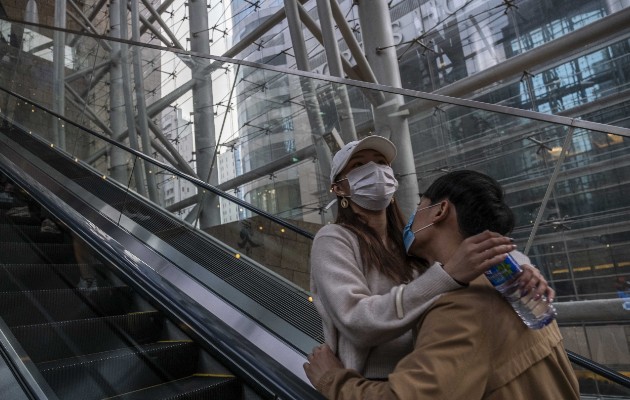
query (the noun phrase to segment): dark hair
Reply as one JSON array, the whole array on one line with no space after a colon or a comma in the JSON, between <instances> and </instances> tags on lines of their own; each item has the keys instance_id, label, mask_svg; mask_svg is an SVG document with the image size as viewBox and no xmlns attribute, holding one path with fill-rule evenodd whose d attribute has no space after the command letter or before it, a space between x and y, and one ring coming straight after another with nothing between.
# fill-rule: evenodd
<instances>
[{"instance_id":1,"label":"dark hair","mask_svg":"<svg viewBox=\"0 0 630 400\"><path fill-rule=\"evenodd\" d=\"M487 230L493 231L504 235L510 232L514 227L515 221L513 211L505 204L503 189L497 181L489 176L472 170L461 170L448 173L435 180L425 192L423 196L429 199L434 204L445 199L450 201L455 207L457 211L459 230L465 238Z\"/></svg>"},{"instance_id":2,"label":"dark hair","mask_svg":"<svg viewBox=\"0 0 630 400\"><path fill-rule=\"evenodd\" d=\"M396 202L392 201L386 209L387 227L387 236L391 243L389 247L384 245L376 231L368 225L366 221L353 211L351 207L343 208L339 206L335 223L343 226L353 232L358 239L362 262L368 268L373 267L397 283L408 282L414 278L414 271L422 272L427 266L425 261L406 254L402 237L402 231L406 222Z\"/></svg>"}]
</instances>

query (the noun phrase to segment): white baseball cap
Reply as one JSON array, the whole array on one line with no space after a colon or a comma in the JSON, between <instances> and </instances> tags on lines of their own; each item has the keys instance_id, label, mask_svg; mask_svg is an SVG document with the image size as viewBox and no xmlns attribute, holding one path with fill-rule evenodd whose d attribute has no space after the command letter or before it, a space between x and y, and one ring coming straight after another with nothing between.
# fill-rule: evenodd
<instances>
[{"instance_id":1,"label":"white baseball cap","mask_svg":"<svg viewBox=\"0 0 630 400\"><path fill-rule=\"evenodd\" d=\"M343 146L334 156L332 161L330 178L331 184L334 183L335 178L346 166L352 156L359 151L367 149L371 149L377 151L383 155L390 164L395 158L397 154L397 150L394 144L387 139L381 136L373 135L357 141L350 142Z\"/></svg>"}]
</instances>

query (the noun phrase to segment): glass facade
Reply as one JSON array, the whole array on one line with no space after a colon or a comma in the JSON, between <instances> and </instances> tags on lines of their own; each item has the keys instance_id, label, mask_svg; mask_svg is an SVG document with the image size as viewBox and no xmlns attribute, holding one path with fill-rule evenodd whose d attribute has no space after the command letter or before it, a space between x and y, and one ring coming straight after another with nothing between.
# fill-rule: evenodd
<instances>
[{"instance_id":1,"label":"glass facade","mask_svg":"<svg viewBox=\"0 0 630 400\"><path fill-rule=\"evenodd\" d=\"M622 161L627 153L628 139L622 136L575 129L556 184L551 190L544 211L540 207L568 131L567 127L537 123L527 119L451 105L422 104L422 100L406 96L407 106L413 110L408 120L420 190L445 170L471 168L491 174L504 185L519 222L514 234L522 248L526 245L538 214L543 212L530 252L533 262L541 267L557 289L560 300L571 300L616 297L615 279L628 273L628 254L624 250L625 234L608 234L608 210L616 210L614 220L622 225L627 218L628 203L622 196L628 189L628 169ZM526 1L510 3L499 1L458 1L448 2L405 0L391 4L392 31L398 55L403 88L428 92L447 90L462 84L471 87L461 96L484 102L545 113L564 115L619 126L628 126L625 101L591 109L588 105L622 96L629 80L628 38L611 34L598 46L560 52L553 58L541 60L499 77L490 84L474 83L479 74L490 68L500 68L502 63L515 62L559 40L571 40L571 36L627 6L622 2L590 1ZM286 79L270 79L268 72L261 71L246 78L249 85L241 94L240 124L249 129L246 138L248 168L254 170L295 150L297 141L290 142L301 134L290 128L304 114L291 109L290 100L294 92ZM270 46L248 49L246 59L279 65L281 57L292 68L294 60L285 58L281 51L290 40L285 30L265 35ZM319 83L317 95L324 131L339 130L339 97L327 86ZM371 103L360 88L348 88L357 132L362 136L374 129ZM320 207L328 200L325 194L316 199L302 198L284 208L268 200L269 177L251 194L268 199L260 203L263 208L281 214L316 201ZM253 12L235 27L235 34L246 33L255 20L263 20L276 10L271 8ZM326 70L322 48L307 40L312 70ZM341 2L348 20L358 20L357 10L348 2ZM285 185L304 185L300 179L291 179ZM268 90L263 100L250 93ZM267 53L270 48L275 48L275 59ZM346 51L345 42L340 40L340 51ZM256 119L265 123L255 125L249 122ZM319 187L328 186L324 177Z\"/></svg>"},{"instance_id":2,"label":"glass facade","mask_svg":"<svg viewBox=\"0 0 630 400\"><path fill-rule=\"evenodd\" d=\"M230 33L234 43L256 32L258 36L225 59L186 50L185 20L178 21L177 30L150 32L151 42L129 43L129 58L140 49L144 86L137 85L130 60L126 76L115 47L126 41L101 34L84 34L80 25L70 21L68 30L78 33L66 41L62 116L40 111L59 107L59 93L53 88L56 59L50 57L54 29L37 28L38 37L49 39L23 46L15 41L29 29L16 22L0 21L0 30L7 39L0 43L1 114L26 130L40 135L101 173L150 198L150 174L171 175L155 166L142 169L143 162L81 131L82 126L159 159L191 177L205 180L191 165L201 147L216 153L207 162L225 169L218 187L265 212L302 225L313 232L334 219L328 177L334 132L342 132L350 112L358 138L375 133L382 93L397 95L403 100L387 118L401 118L408 127L413 163L420 192L438 176L449 170L472 169L490 174L501 182L518 221L513 236L556 289L558 302L628 298L630 290L624 283L630 279L630 151L629 147L630 73L630 1L561 1L403 0L389 2L393 40L403 87L395 88L325 75L329 69L324 50L313 32L304 28L304 44L311 72L298 72L286 18L269 28L264 24L283 10L283 1L234 1L222 11L231 24ZM260 264L295 284L302 296L308 289L308 240L296 244L282 226L270 228L233 198L204 209L198 198L209 196L203 189L194 187L199 196L181 199L166 190L154 203L175 214L192 206L194 216L217 212L223 224L212 226L219 238L247 256L257 256ZM196 141L184 160L159 118L173 108L181 109ZM354 38L363 45L358 7L351 0L338 3ZM84 11L94 17L96 27L107 26L109 15L87 0ZM214 95L213 102L190 112L201 85ZM351 67L358 71L356 56L340 38L338 50ZM149 127L132 134L140 111L144 109ZM308 17L318 20L314 1L303 3ZM213 123L216 143L200 143ZM157 35L178 36L182 48ZM575 342L592 344L583 332ZM151 100L143 107L137 94ZM624 363L630 365L627 340ZM194 70L197 65L210 65L206 71ZM65 149L58 138L65 137Z\"/></svg>"}]
</instances>

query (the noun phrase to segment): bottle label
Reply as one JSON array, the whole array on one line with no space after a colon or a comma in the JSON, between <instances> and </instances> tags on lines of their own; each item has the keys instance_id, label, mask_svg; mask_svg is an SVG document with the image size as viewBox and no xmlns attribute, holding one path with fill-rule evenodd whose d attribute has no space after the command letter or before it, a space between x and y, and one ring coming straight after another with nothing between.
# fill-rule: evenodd
<instances>
[{"instance_id":1,"label":"bottle label","mask_svg":"<svg viewBox=\"0 0 630 400\"><path fill-rule=\"evenodd\" d=\"M484 273L489 281L494 285L492 286L498 286L502 285L516 277L522 270L517 262L509 255L503 262L492 267Z\"/></svg>"}]
</instances>

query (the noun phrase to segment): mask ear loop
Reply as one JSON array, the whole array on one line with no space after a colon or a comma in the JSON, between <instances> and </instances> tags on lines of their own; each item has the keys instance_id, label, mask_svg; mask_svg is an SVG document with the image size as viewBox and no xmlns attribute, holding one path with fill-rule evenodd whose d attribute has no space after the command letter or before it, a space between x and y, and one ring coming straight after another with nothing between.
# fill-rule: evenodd
<instances>
[{"instance_id":1,"label":"mask ear loop","mask_svg":"<svg viewBox=\"0 0 630 400\"><path fill-rule=\"evenodd\" d=\"M416 210L414 215L417 215L418 212L421 211L435 207L440 205L440 203L437 203L426 207L420 208ZM416 230L417 231L412 231L412 232L414 235L423 230L429 227L434 225L434 223L430 223L430 224Z\"/></svg>"},{"instance_id":2,"label":"mask ear loop","mask_svg":"<svg viewBox=\"0 0 630 400\"><path fill-rule=\"evenodd\" d=\"M412 232L414 235L423 230L429 227L434 225L434 223L430 223L430 224L418 229L419 230L413 231Z\"/></svg>"}]
</instances>

